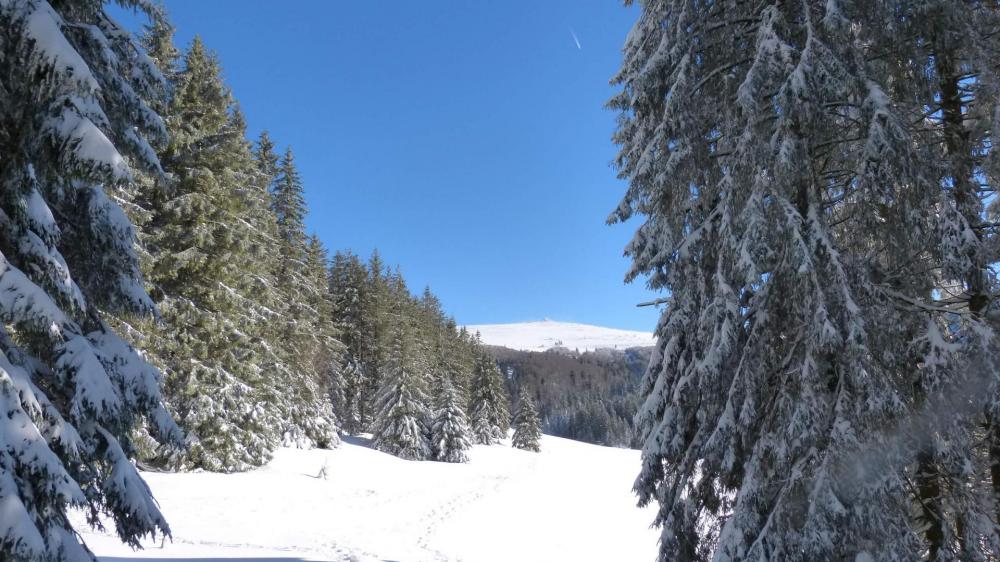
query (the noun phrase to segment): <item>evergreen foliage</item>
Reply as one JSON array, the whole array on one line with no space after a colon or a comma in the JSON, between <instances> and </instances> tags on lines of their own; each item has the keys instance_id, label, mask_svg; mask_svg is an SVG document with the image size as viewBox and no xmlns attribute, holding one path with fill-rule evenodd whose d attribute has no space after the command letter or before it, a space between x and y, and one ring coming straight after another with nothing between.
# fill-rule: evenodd
<instances>
[{"instance_id":1,"label":"evergreen foliage","mask_svg":"<svg viewBox=\"0 0 1000 562\"><path fill-rule=\"evenodd\" d=\"M285 377L290 385L287 398L283 442L287 445L309 446L318 445L327 446L339 444L337 424L333 410L331 390L340 387L340 344L336 339L332 315L333 307L326 251L317 238L307 236L304 224L306 210L301 180L294 163L292 152L289 148L276 168L276 175L271 187L271 206L277 225L278 245L274 271L277 292L280 297L279 314L280 331L276 343L286 371ZM261 169L270 169L274 162L268 139L264 137L258 147Z\"/></svg>"},{"instance_id":2,"label":"evergreen foliage","mask_svg":"<svg viewBox=\"0 0 1000 562\"><path fill-rule=\"evenodd\" d=\"M497 443L506 436L510 426L509 399L503 383L503 377L494 359L480 349L471 383L470 413L472 434L476 442L480 444L489 445Z\"/></svg>"},{"instance_id":3,"label":"evergreen foliage","mask_svg":"<svg viewBox=\"0 0 1000 562\"><path fill-rule=\"evenodd\" d=\"M395 331L393 346L387 357L386 370L382 378L376 404L377 408L372 444L379 450L410 460L424 460L430 458L432 454L426 422L428 415L428 403L422 375L418 370L415 359L411 354L412 344L404 328L400 326Z\"/></svg>"},{"instance_id":4,"label":"evergreen foliage","mask_svg":"<svg viewBox=\"0 0 1000 562\"><path fill-rule=\"evenodd\" d=\"M528 390L537 406L544 433L566 438L613 447L631 447L636 445L632 422L638 407L639 382L649 360L651 348L634 348L621 351L604 349L593 352L576 353L563 350L550 350L543 352L521 351L502 348L491 348L503 373L507 374L507 388L513 395L519 388Z\"/></svg>"},{"instance_id":5,"label":"evergreen foliage","mask_svg":"<svg viewBox=\"0 0 1000 562\"><path fill-rule=\"evenodd\" d=\"M630 186L611 220L645 217L627 251L634 263L629 278L647 274L651 286L669 294L657 330L658 342L642 384L643 403L636 419L643 446L643 467L635 486L642 503L659 502L660 560L699 560L991 560L999 553L1000 444L996 323L996 155L991 137L999 122L1000 7L995 3L928 0L913 2L844 0L725 2L694 8L685 0L642 2L642 15L626 41L622 66L614 81L623 88L609 103L619 114L617 167Z\"/></svg>"},{"instance_id":6,"label":"evergreen foliage","mask_svg":"<svg viewBox=\"0 0 1000 562\"><path fill-rule=\"evenodd\" d=\"M301 322L309 331L310 337L306 345L294 351L301 355L304 371L299 389L301 395L295 401L302 405L296 423L304 432L312 444L326 448L337 446L340 442L338 422L335 413L335 405L343 403L343 380L340 366L344 347L338 338L333 319L334 306L329 277L329 259L326 249L316 235L309 235L306 239L306 249L304 269L308 292L297 297L305 302L306 308Z\"/></svg>"},{"instance_id":7,"label":"evergreen foliage","mask_svg":"<svg viewBox=\"0 0 1000 562\"><path fill-rule=\"evenodd\" d=\"M375 402L386 361L386 354L390 344L389 321L403 312L401 308L394 310L390 301L387 269L376 249L370 257L367 269L367 290L363 292L365 312L362 318L363 327L362 332L364 340L360 349L363 355L359 357L366 375L364 379L359 398L359 406L362 425L368 427L374 422L374 416L378 414ZM397 303L401 306L405 303Z\"/></svg>"},{"instance_id":8,"label":"evergreen foliage","mask_svg":"<svg viewBox=\"0 0 1000 562\"><path fill-rule=\"evenodd\" d=\"M345 348L342 358L341 406L339 410L344 431L354 435L363 429L362 415L366 380L363 359L372 356L366 347L370 341L366 331L368 324L366 316L368 312L366 296L368 273L364 263L355 254L338 252L333 259L330 275L335 327Z\"/></svg>"},{"instance_id":9,"label":"evergreen foliage","mask_svg":"<svg viewBox=\"0 0 1000 562\"><path fill-rule=\"evenodd\" d=\"M122 541L135 546L144 535L170 532L149 490L130 461L134 448L130 432L141 420L160 441L179 444L182 436L160 401L160 374L108 326L107 313L133 318L151 315L154 306L143 289L133 227L117 202L133 190L137 173L161 174L161 168L150 142L160 144L166 137L164 124L153 108L165 90L162 75L134 40L105 14L102 2L58 2L16 0L0 3L0 71L4 77L0 95L0 193L0 295L0 482L0 560L94 561L67 519L68 506L81 507L96 525L98 513L109 517Z\"/></svg>"},{"instance_id":10,"label":"evergreen foliage","mask_svg":"<svg viewBox=\"0 0 1000 562\"><path fill-rule=\"evenodd\" d=\"M541 428L537 410L533 400L527 390L522 390L519 396L512 422L513 429L512 446L521 449L536 452L540 451Z\"/></svg>"},{"instance_id":11,"label":"evergreen foliage","mask_svg":"<svg viewBox=\"0 0 1000 562\"><path fill-rule=\"evenodd\" d=\"M253 182L254 165L241 114L233 110L232 98L223 84L217 58L196 38L184 57L166 113L170 141L160 158L172 180L158 182L151 206L146 241L151 257L148 276L154 299L164 317L162 327L150 341L150 357L165 370L167 400L191 443L184 458L160 459L176 466L196 466L218 471L244 470L267 462L277 441L273 383L263 369L255 335L257 304L250 293L257 283L256 275L267 265L254 259L248 242L257 237L247 220L252 212L245 190Z\"/></svg>"},{"instance_id":12,"label":"evergreen foliage","mask_svg":"<svg viewBox=\"0 0 1000 562\"><path fill-rule=\"evenodd\" d=\"M162 7L146 8L150 22L144 26L139 42L150 60L160 72L163 79L163 87L168 90L176 79L176 71L181 55L174 42L175 28ZM161 95L151 99L150 102L159 112L164 110L169 97Z\"/></svg>"},{"instance_id":13,"label":"evergreen foliage","mask_svg":"<svg viewBox=\"0 0 1000 562\"><path fill-rule=\"evenodd\" d=\"M435 460L454 463L462 463L468 461L467 451L471 446L469 429L464 407L459 394L447 378L442 378L436 386L435 413L431 434L432 451Z\"/></svg>"},{"instance_id":14,"label":"evergreen foliage","mask_svg":"<svg viewBox=\"0 0 1000 562\"><path fill-rule=\"evenodd\" d=\"M425 393L432 387L431 374L446 381L456 392L461 403L467 403L472 360L481 349L465 331L457 328L454 320L446 317L436 296L427 288L418 298L410 292L401 273L387 269L377 251L366 264L351 252L340 252L334 258L330 278L336 328L344 347L342 366L345 373L340 382L342 393L340 413L346 431L354 433L372 430L380 423L380 411L376 398L390 369L389 357L397 345L398 330L403 330L407 344L408 362ZM424 409L429 415L423 422L429 429L433 422L431 402L425 400Z\"/></svg>"},{"instance_id":15,"label":"evergreen foliage","mask_svg":"<svg viewBox=\"0 0 1000 562\"><path fill-rule=\"evenodd\" d=\"M169 374L164 395L189 435L190 446L184 454L141 451L152 463L177 468L197 467L226 471L242 470L265 463L277 445L336 446L339 442L332 402L340 385L340 345L336 338L325 251L319 241L306 237L302 220L306 211L297 172L290 156L279 160L269 134L263 132L253 149L246 140L246 123L222 80L218 62L198 38L177 65L178 54L172 43L172 28L162 11L157 11L141 40L168 81L169 101L164 107L172 140L160 156L170 180L131 194L127 208L140 225L145 270L163 317L159 323L127 324L132 340L150 350L150 357ZM293 220L275 204L275 197L297 201Z\"/></svg>"},{"instance_id":16,"label":"evergreen foliage","mask_svg":"<svg viewBox=\"0 0 1000 562\"><path fill-rule=\"evenodd\" d=\"M302 250L305 245L305 230L304 221L306 210L301 179L294 161L292 150L288 147L277 169L277 176L272 187L272 209L277 219L279 236L284 245L283 249L297 252Z\"/></svg>"}]
</instances>

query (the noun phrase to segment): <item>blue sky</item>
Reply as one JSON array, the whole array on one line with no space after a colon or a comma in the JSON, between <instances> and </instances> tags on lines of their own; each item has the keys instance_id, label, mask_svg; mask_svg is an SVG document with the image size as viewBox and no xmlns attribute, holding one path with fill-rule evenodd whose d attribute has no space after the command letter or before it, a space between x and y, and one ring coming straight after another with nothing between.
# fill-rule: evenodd
<instances>
[{"instance_id":1,"label":"blue sky","mask_svg":"<svg viewBox=\"0 0 1000 562\"><path fill-rule=\"evenodd\" d=\"M617 150L610 141L615 115L602 107L614 91L608 84L620 61L620 48L639 11L612 0L566 0L482 2L456 1L412 2L169 0L165 4L178 30L177 45L187 46L196 33L221 57L226 79L247 116L253 136L265 128L280 146L292 145L303 177L310 211L307 224L332 250L349 248L366 257L376 246L389 264L399 264L413 291L429 285L461 324L511 322L545 318L651 331L658 315L654 308L637 309L634 304L651 298L641 279L627 287L622 281L629 264L621 252L638 223L607 227L604 221L625 190L610 164ZM129 26L136 21L119 13Z\"/></svg>"}]
</instances>

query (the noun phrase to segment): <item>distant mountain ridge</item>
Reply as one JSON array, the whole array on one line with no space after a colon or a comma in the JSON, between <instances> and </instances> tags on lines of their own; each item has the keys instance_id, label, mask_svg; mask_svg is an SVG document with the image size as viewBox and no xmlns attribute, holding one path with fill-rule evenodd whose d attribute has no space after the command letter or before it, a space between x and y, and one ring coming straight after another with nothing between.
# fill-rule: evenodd
<instances>
[{"instance_id":1,"label":"distant mountain ridge","mask_svg":"<svg viewBox=\"0 0 1000 562\"><path fill-rule=\"evenodd\" d=\"M584 324L546 320L541 321L501 324L465 325L470 334L478 332L505 374L509 393L516 396L522 388L526 389L539 407L545 433L608 446L625 447L636 445L632 420L638 407L638 387L655 341L652 333L609 328Z\"/></svg>"},{"instance_id":2,"label":"distant mountain ridge","mask_svg":"<svg viewBox=\"0 0 1000 562\"><path fill-rule=\"evenodd\" d=\"M539 408L545 433L596 444L619 447L628 447L636 444L632 420L638 408L638 391L640 379L649 361L652 347L631 347L627 349L602 348L595 351L576 351L558 347L542 351L524 351L496 346L487 346L507 378L507 389L513 397L526 388Z\"/></svg>"},{"instance_id":3,"label":"distant mountain ridge","mask_svg":"<svg viewBox=\"0 0 1000 562\"><path fill-rule=\"evenodd\" d=\"M622 350L638 347L652 347L655 342L653 334L646 332L616 329L578 323L562 322L547 319L540 321L513 323L468 325L464 327L471 333L480 333L484 344L523 351L546 351L550 349L559 348L582 352L604 349L615 349Z\"/></svg>"}]
</instances>

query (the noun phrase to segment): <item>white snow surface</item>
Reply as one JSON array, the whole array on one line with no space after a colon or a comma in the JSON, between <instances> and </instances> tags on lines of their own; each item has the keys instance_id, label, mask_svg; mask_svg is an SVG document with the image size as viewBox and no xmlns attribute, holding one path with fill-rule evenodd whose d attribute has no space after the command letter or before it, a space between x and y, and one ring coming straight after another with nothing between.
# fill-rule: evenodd
<instances>
[{"instance_id":1,"label":"white snow surface","mask_svg":"<svg viewBox=\"0 0 1000 562\"><path fill-rule=\"evenodd\" d=\"M479 332L484 344L525 351L542 351L559 347L582 352L600 349L617 349L622 350L635 347L646 347L653 346L655 341L652 333L609 328L583 324L547 320L519 323L468 325L464 327L471 333Z\"/></svg>"},{"instance_id":2,"label":"white snow surface","mask_svg":"<svg viewBox=\"0 0 1000 562\"><path fill-rule=\"evenodd\" d=\"M280 449L269 466L242 474L194 473L169 474L143 473L173 529L173 542L149 542L143 551L134 551L118 542L109 523L107 533L88 530L82 536L102 562L130 562L144 560L203 561L252 560L256 562L429 561L505 562L510 561L649 561L655 559L658 532L648 527L655 516L655 508L637 508L630 489L639 466L639 451L603 447L543 435L541 454L515 450L508 444L473 447L468 464L406 461L368 448L364 440L352 438L334 450ZM79 514L73 514L78 529L87 529ZM316 478L326 463L329 479Z\"/></svg>"}]
</instances>

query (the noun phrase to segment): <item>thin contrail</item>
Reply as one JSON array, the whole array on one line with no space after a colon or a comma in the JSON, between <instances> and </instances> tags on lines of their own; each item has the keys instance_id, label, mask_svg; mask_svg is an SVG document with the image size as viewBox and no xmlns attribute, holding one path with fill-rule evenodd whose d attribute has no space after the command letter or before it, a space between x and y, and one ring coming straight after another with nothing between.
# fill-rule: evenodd
<instances>
[{"instance_id":1,"label":"thin contrail","mask_svg":"<svg viewBox=\"0 0 1000 562\"><path fill-rule=\"evenodd\" d=\"M578 50L582 50L582 47L580 42L572 27L569 28L570 32L575 43L578 49Z\"/></svg>"}]
</instances>

